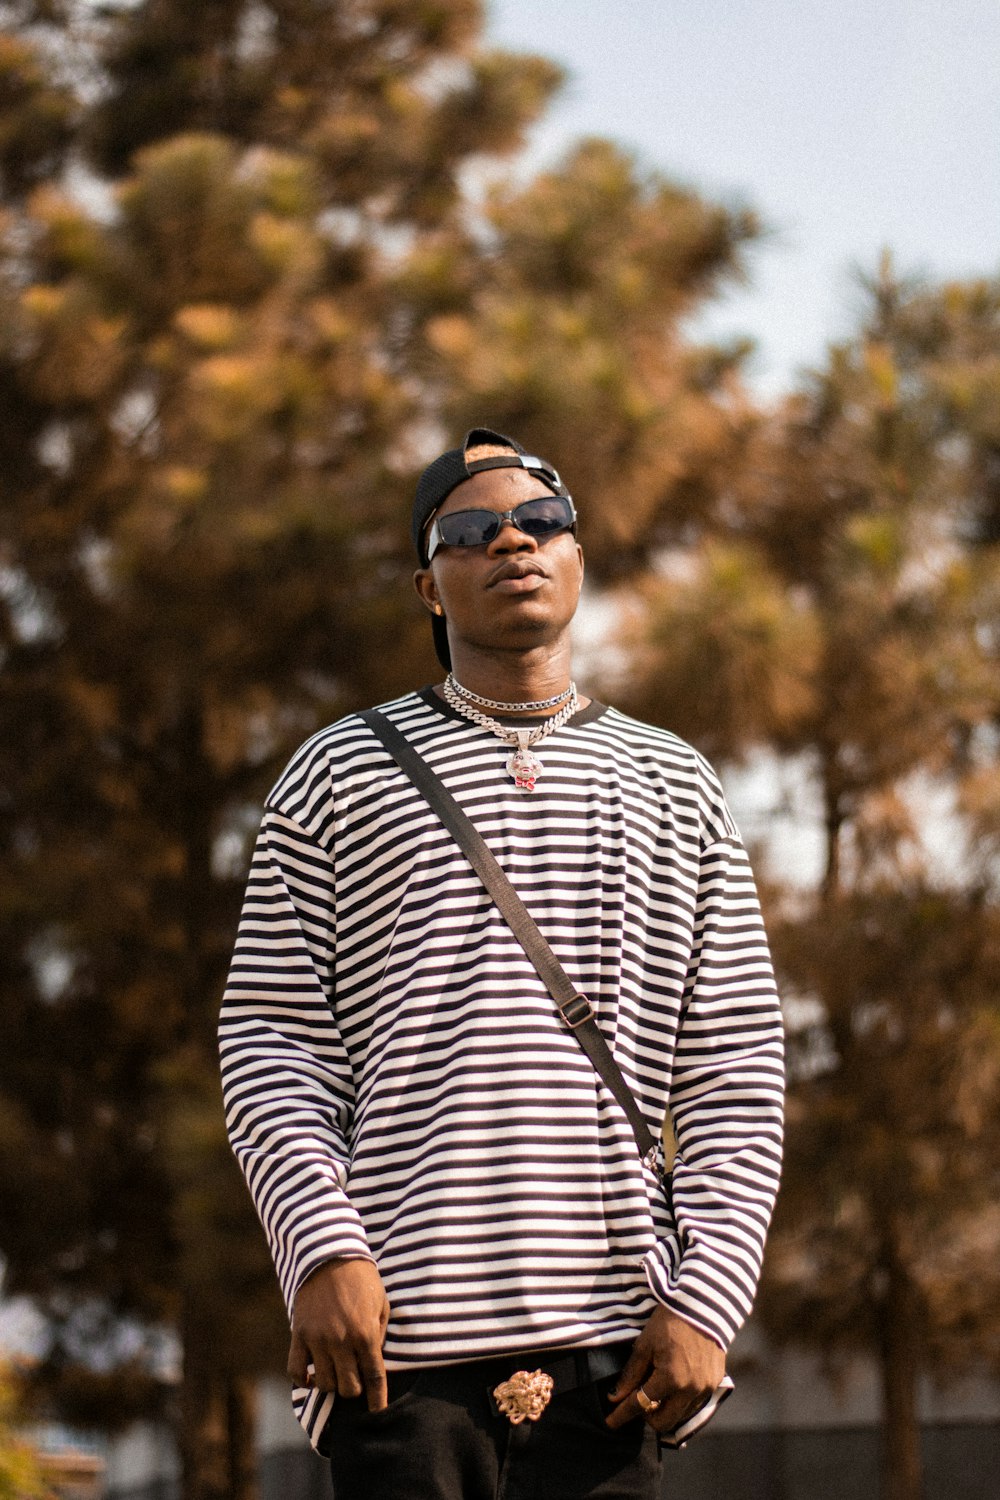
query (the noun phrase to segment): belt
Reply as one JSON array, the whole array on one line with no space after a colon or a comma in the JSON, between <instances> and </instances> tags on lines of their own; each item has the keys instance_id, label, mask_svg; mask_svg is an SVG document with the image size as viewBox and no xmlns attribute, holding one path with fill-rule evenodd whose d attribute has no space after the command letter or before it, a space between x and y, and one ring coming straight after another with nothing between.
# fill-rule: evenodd
<instances>
[{"instance_id":1,"label":"belt","mask_svg":"<svg viewBox=\"0 0 1000 1500\"><path fill-rule=\"evenodd\" d=\"M411 1389L419 1380L436 1388L444 1395L485 1387L491 1405L498 1410L496 1387L512 1380L520 1373L538 1371L551 1381L546 1399L618 1374L626 1363L633 1346L633 1340L613 1344L573 1349L535 1350L440 1366L387 1372L388 1400L394 1401Z\"/></svg>"}]
</instances>

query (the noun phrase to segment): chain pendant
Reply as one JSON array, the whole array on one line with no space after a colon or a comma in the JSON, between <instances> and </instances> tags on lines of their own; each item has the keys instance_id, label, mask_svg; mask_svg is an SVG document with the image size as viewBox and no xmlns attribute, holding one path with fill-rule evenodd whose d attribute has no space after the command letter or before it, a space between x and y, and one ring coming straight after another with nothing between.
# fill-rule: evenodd
<instances>
[{"instance_id":1,"label":"chain pendant","mask_svg":"<svg viewBox=\"0 0 1000 1500\"><path fill-rule=\"evenodd\" d=\"M506 763L506 769L518 790L532 792L543 769L542 762L532 751L531 746L568 723L577 712L578 700L575 685L571 683L567 700L560 710L542 724L527 728L508 727L487 716L464 699L450 672L444 683L444 696L449 705L465 718L496 735L510 747L516 739L516 745Z\"/></svg>"},{"instance_id":2,"label":"chain pendant","mask_svg":"<svg viewBox=\"0 0 1000 1500\"><path fill-rule=\"evenodd\" d=\"M528 744L529 732L521 730L518 734L518 745L507 761L506 769L519 790L530 792L534 790L535 784L543 769L540 759L533 753Z\"/></svg>"}]
</instances>

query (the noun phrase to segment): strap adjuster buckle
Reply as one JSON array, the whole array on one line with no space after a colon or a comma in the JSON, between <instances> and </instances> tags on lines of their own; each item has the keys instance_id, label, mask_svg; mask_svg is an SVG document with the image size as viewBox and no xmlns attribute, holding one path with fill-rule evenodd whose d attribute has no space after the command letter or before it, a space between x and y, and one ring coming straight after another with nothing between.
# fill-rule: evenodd
<instances>
[{"instance_id":1,"label":"strap adjuster buckle","mask_svg":"<svg viewBox=\"0 0 1000 1500\"><path fill-rule=\"evenodd\" d=\"M588 998L581 993L577 993L564 1005L560 1005L560 1013L564 1021L570 1029L576 1029L581 1025L595 1018L595 1013L592 1005Z\"/></svg>"}]
</instances>

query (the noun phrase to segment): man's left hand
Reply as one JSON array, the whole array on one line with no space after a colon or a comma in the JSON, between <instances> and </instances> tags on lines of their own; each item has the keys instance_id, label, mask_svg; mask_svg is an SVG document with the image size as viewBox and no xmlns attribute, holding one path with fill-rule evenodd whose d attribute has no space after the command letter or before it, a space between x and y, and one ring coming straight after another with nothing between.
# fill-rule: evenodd
<instances>
[{"instance_id":1,"label":"man's left hand","mask_svg":"<svg viewBox=\"0 0 1000 1500\"><path fill-rule=\"evenodd\" d=\"M719 1384L725 1372L725 1354L716 1343L666 1307L658 1306L639 1337L610 1397L617 1407L606 1420L609 1428L619 1428L642 1414L653 1429L659 1432L669 1431L703 1405ZM651 1402L659 1403L655 1410L644 1411L637 1395L640 1386Z\"/></svg>"}]
</instances>

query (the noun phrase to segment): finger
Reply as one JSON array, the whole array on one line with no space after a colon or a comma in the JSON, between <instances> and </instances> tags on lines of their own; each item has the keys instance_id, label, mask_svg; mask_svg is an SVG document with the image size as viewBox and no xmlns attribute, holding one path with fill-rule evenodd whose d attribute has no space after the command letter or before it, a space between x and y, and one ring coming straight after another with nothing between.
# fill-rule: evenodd
<instances>
[{"instance_id":1,"label":"finger","mask_svg":"<svg viewBox=\"0 0 1000 1500\"><path fill-rule=\"evenodd\" d=\"M622 1400L638 1387L651 1367L651 1358L644 1340L640 1337L636 1342L625 1365L609 1395L609 1399L615 1402Z\"/></svg>"},{"instance_id":2,"label":"finger","mask_svg":"<svg viewBox=\"0 0 1000 1500\"><path fill-rule=\"evenodd\" d=\"M657 1411L647 1415L647 1421L658 1432L669 1431L697 1413L711 1397L713 1391L704 1391L694 1394L689 1390L671 1394Z\"/></svg>"},{"instance_id":3,"label":"finger","mask_svg":"<svg viewBox=\"0 0 1000 1500\"><path fill-rule=\"evenodd\" d=\"M363 1394L364 1387L354 1353L348 1348L340 1348L334 1352L333 1359L337 1395L346 1398L355 1398Z\"/></svg>"},{"instance_id":4,"label":"finger","mask_svg":"<svg viewBox=\"0 0 1000 1500\"><path fill-rule=\"evenodd\" d=\"M636 1383L632 1389L624 1393L621 1402L606 1420L606 1425L615 1430L640 1417L652 1423L659 1417L662 1410L667 1409L665 1394L659 1394L665 1390L665 1383L661 1376L658 1382L655 1373ZM638 1393L640 1388L649 1401L655 1403L653 1410L643 1406ZM671 1392L671 1398L676 1397L677 1392ZM666 1426L675 1425L667 1421Z\"/></svg>"},{"instance_id":5,"label":"finger","mask_svg":"<svg viewBox=\"0 0 1000 1500\"><path fill-rule=\"evenodd\" d=\"M360 1364L360 1373L363 1382L369 1411L383 1410L388 1404L386 1374L380 1353L376 1351L374 1356L368 1355Z\"/></svg>"},{"instance_id":6,"label":"finger","mask_svg":"<svg viewBox=\"0 0 1000 1500\"><path fill-rule=\"evenodd\" d=\"M318 1343L311 1350L311 1362L313 1366L312 1377L306 1382L316 1389L327 1392L337 1393L340 1389L334 1362L329 1353L323 1346Z\"/></svg>"},{"instance_id":7,"label":"finger","mask_svg":"<svg viewBox=\"0 0 1000 1500\"><path fill-rule=\"evenodd\" d=\"M674 1392L664 1398L662 1404L656 1410L643 1413L646 1421L656 1432L667 1432L677 1426L697 1408L698 1402L693 1402L689 1393L678 1393Z\"/></svg>"},{"instance_id":8,"label":"finger","mask_svg":"<svg viewBox=\"0 0 1000 1500\"><path fill-rule=\"evenodd\" d=\"M305 1386L308 1382L308 1368L310 1361L309 1350L299 1334L293 1332L290 1344L287 1366L287 1374L296 1386Z\"/></svg>"},{"instance_id":9,"label":"finger","mask_svg":"<svg viewBox=\"0 0 1000 1500\"><path fill-rule=\"evenodd\" d=\"M643 1414L633 1391L624 1394L620 1402L606 1419L606 1426L613 1430L623 1427Z\"/></svg>"}]
</instances>

